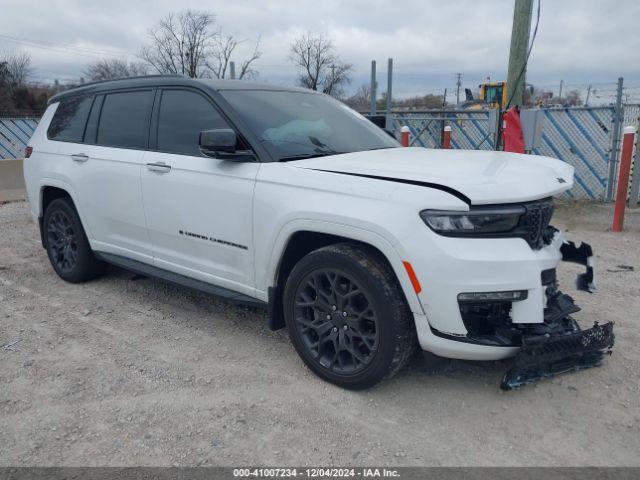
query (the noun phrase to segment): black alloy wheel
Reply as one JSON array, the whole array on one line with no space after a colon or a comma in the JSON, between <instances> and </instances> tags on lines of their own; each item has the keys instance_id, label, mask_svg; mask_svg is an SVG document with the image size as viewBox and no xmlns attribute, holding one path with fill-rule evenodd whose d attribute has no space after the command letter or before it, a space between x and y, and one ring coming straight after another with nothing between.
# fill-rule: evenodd
<instances>
[{"instance_id":1,"label":"black alloy wheel","mask_svg":"<svg viewBox=\"0 0 640 480\"><path fill-rule=\"evenodd\" d=\"M105 265L95 257L91 248L78 214L72 201L68 196L53 200L47 207L42 222L43 236L46 250L51 264L56 273L63 279L69 282L76 283L85 281L95 278L103 273Z\"/></svg>"},{"instance_id":2,"label":"black alloy wheel","mask_svg":"<svg viewBox=\"0 0 640 480\"><path fill-rule=\"evenodd\" d=\"M362 244L338 243L312 251L298 261L288 276L284 287L283 310L290 338L297 352L308 367L321 378L342 387L356 390L371 387L384 378L392 377L407 363L417 344L414 320L394 271L380 252Z\"/></svg>"},{"instance_id":3,"label":"black alloy wheel","mask_svg":"<svg viewBox=\"0 0 640 480\"><path fill-rule=\"evenodd\" d=\"M353 374L363 370L369 365L378 347L379 338L378 319L370 299L354 279L347 273L339 269L320 269L309 273L298 286L295 297L294 317L298 331L303 341L316 360L324 367L338 374Z\"/></svg>"},{"instance_id":4,"label":"black alloy wheel","mask_svg":"<svg viewBox=\"0 0 640 480\"><path fill-rule=\"evenodd\" d=\"M78 259L78 245L75 231L71 221L66 213L61 210L57 210L50 217L47 227L47 241L53 265L59 270L66 273L70 272L76 267Z\"/></svg>"}]
</instances>

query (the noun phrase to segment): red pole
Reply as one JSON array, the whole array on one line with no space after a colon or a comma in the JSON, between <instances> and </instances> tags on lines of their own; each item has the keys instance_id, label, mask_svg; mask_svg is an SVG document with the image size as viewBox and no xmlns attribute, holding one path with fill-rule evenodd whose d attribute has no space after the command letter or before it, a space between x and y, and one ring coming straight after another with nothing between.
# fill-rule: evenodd
<instances>
[{"instance_id":1,"label":"red pole","mask_svg":"<svg viewBox=\"0 0 640 480\"><path fill-rule=\"evenodd\" d=\"M401 129L401 143L403 147L409 147L410 132L410 128L407 126L403 126Z\"/></svg>"},{"instance_id":2,"label":"red pole","mask_svg":"<svg viewBox=\"0 0 640 480\"><path fill-rule=\"evenodd\" d=\"M444 128L443 137L442 148L445 149L451 149L451 130L452 130L450 126L445 126Z\"/></svg>"},{"instance_id":3,"label":"red pole","mask_svg":"<svg viewBox=\"0 0 640 480\"><path fill-rule=\"evenodd\" d=\"M622 150L621 155L618 179L616 201L615 200L614 216L611 230L614 232L621 232L623 229L624 216L632 159L633 148L636 129L632 126L624 128Z\"/></svg>"}]
</instances>

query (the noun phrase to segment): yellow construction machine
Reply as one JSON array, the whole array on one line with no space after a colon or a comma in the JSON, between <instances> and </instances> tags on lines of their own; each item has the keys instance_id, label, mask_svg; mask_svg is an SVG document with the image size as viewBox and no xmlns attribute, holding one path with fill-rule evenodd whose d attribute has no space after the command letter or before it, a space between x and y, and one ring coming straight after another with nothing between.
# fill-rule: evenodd
<instances>
[{"instance_id":1,"label":"yellow construction machine","mask_svg":"<svg viewBox=\"0 0 640 480\"><path fill-rule=\"evenodd\" d=\"M475 110L478 109L486 109L486 108L503 110L506 108L507 100L507 86L506 82L492 82L488 81L479 85L479 95L477 99L474 99L470 89L465 89L466 96L466 100L461 106L462 108Z\"/></svg>"},{"instance_id":2,"label":"yellow construction machine","mask_svg":"<svg viewBox=\"0 0 640 480\"><path fill-rule=\"evenodd\" d=\"M506 107L507 101L507 86L506 82L486 82L479 85L479 99L481 100L491 108L498 108L503 111Z\"/></svg>"}]
</instances>

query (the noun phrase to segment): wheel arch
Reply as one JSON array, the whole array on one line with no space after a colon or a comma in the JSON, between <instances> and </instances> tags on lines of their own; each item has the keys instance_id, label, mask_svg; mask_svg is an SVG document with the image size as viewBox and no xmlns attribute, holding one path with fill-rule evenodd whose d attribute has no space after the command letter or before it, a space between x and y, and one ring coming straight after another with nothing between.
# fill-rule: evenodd
<instances>
[{"instance_id":1,"label":"wheel arch","mask_svg":"<svg viewBox=\"0 0 640 480\"><path fill-rule=\"evenodd\" d=\"M269 311L268 320L269 326L273 331L284 327L284 320L282 300L285 283L291 271L298 261L310 252L326 246L341 243L353 244L371 252L389 265L401 287L406 300L411 310L423 313L422 307L417 297L413 291L408 277L402 267L402 258L389 242L382 237L372 232L355 230L341 232L339 228L332 230L325 224L321 227L314 228L309 226L289 232L280 249L272 267L268 273L269 283L268 289Z\"/></svg>"},{"instance_id":2,"label":"wheel arch","mask_svg":"<svg viewBox=\"0 0 640 480\"><path fill-rule=\"evenodd\" d=\"M38 221L42 246L46 249L46 236L44 233L43 224L44 214L49 204L55 200L61 198L68 198L77 210L75 203L71 194L67 189L62 186L56 185L45 184L41 186L39 194Z\"/></svg>"}]
</instances>

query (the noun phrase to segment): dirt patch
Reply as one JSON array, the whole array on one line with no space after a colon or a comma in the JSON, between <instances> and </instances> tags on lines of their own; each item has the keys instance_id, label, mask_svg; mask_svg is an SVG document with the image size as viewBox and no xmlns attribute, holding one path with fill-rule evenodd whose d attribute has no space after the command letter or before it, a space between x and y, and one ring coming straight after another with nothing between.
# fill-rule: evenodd
<instances>
[{"instance_id":1,"label":"dirt patch","mask_svg":"<svg viewBox=\"0 0 640 480\"><path fill-rule=\"evenodd\" d=\"M568 204L561 207L554 224L568 229L568 238L589 240L596 251L598 294L577 293L572 285L580 267L562 264L559 275L563 288L584 310L576 316L584 327L596 320L615 320L617 339L615 352L602 368L561 376L511 393L498 390L499 381L510 362L465 362L419 354L397 377L365 392L348 392L320 381L303 366L283 331L271 332L266 328L264 312L233 306L217 299L113 269L101 280L79 285L66 284L52 272L25 202L0 205L0 346L0 465L244 465L248 464L431 465L640 465L640 273L640 210L629 212L624 234L608 233L612 210L610 205ZM634 271L621 269L619 265L634 266Z\"/></svg>"}]
</instances>

